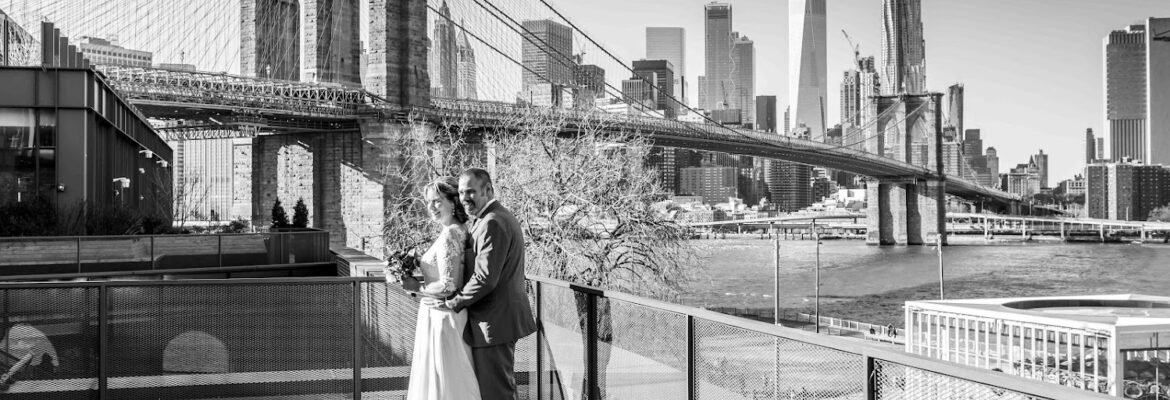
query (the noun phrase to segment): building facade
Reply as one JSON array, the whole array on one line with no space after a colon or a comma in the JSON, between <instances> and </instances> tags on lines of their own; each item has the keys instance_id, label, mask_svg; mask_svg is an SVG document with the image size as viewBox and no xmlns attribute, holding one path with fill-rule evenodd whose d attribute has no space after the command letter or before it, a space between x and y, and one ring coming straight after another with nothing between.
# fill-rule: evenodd
<instances>
[{"instance_id":1,"label":"building facade","mask_svg":"<svg viewBox=\"0 0 1170 400\"><path fill-rule=\"evenodd\" d=\"M1146 27L1142 25L1131 25L1125 29L1111 32L1105 39L1104 48L1105 70L1105 79L1106 135L1109 139L1110 151L1110 159L1121 160L1127 157L1137 160L1145 160L1145 145L1147 108L1146 39Z\"/></svg>"},{"instance_id":2,"label":"building facade","mask_svg":"<svg viewBox=\"0 0 1170 400\"><path fill-rule=\"evenodd\" d=\"M755 104L756 112L755 129L762 132L776 133L778 128L777 113L777 96L757 96Z\"/></svg>"},{"instance_id":3,"label":"building facade","mask_svg":"<svg viewBox=\"0 0 1170 400\"><path fill-rule=\"evenodd\" d=\"M1086 166L1086 205L1090 218L1098 218L1120 220L1146 220L1151 212L1156 208L1170 204L1170 169L1160 165L1146 165L1134 163L1099 163Z\"/></svg>"},{"instance_id":4,"label":"building facade","mask_svg":"<svg viewBox=\"0 0 1170 400\"><path fill-rule=\"evenodd\" d=\"M144 51L123 48L115 43L105 39L93 37L82 37L78 45L78 49L91 64L100 65L108 65L145 68L150 68L153 63L153 57L152 53Z\"/></svg>"},{"instance_id":5,"label":"building facade","mask_svg":"<svg viewBox=\"0 0 1170 400\"><path fill-rule=\"evenodd\" d=\"M571 58L573 46L572 32L571 28L551 20L524 20L522 25L525 30L522 34L522 60L523 66L521 83L523 100L535 98L534 94L563 91L575 84L575 63ZM542 104L533 100L533 104L548 106L561 105L560 101L549 104Z\"/></svg>"},{"instance_id":6,"label":"building facade","mask_svg":"<svg viewBox=\"0 0 1170 400\"><path fill-rule=\"evenodd\" d=\"M241 0L240 50L241 75L295 81L300 79L300 25L299 4L297 0Z\"/></svg>"},{"instance_id":7,"label":"building facade","mask_svg":"<svg viewBox=\"0 0 1170 400\"><path fill-rule=\"evenodd\" d=\"M681 168L680 173L680 194L702 196L704 204L718 204L737 197L738 175L738 169L734 167L708 166L710 167L699 167Z\"/></svg>"},{"instance_id":8,"label":"building facade","mask_svg":"<svg viewBox=\"0 0 1170 400\"><path fill-rule=\"evenodd\" d=\"M674 70L675 66L669 60L637 60L632 63L632 68L634 72L634 78L641 78L658 89L653 91L654 110L662 110L664 117L674 119L678 114L680 104L672 99L675 95L674 90L675 75Z\"/></svg>"},{"instance_id":9,"label":"building facade","mask_svg":"<svg viewBox=\"0 0 1170 400\"><path fill-rule=\"evenodd\" d=\"M171 212L170 196L172 151L140 113L123 99L92 69L53 67L0 67L0 126L0 203L25 202L40 198L50 202L63 211L79 205L94 207L117 207L163 218L169 217ZM56 87L54 91L36 91L38 87Z\"/></svg>"},{"instance_id":10,"label":"building facade","mask_svg":"<svg viewBox=\"0 0 1170 400\"><path fill-rule=\"evenodd\" d=\"M925 45L924 41L921 8L921 0L883 0L882 11L881 56L881 90L883 95L904 94L920 94L925 92Z\"/></svg>"},{"instance_id":11,"label":"building facade","mask_svg":"<svg viewBox=\"0 0 1170 400\"><path fill-rule=\"evenodd\" d=\"M1085 137L1083 145L1085 150L1084 159L1084 163L1087 165L1093 163L1097 158L1097 147L1096 149L1097 142L1093 132L1092 128L1086 128Z\"/></svg>"},{"instance_id":12,"label":"building facade","mask_svg":"<svg viewBox=\"0 0 1170 400\"><path fill-rule=\"evenodd\" d=\"M475 52L468 39L465 31L460 30L458 37L457 80L457 97L463 99L478 100L477 78L478 70L476 62Z\"/></svg>"},{"instance_id":13,"label":"building facade","mask_svg":"<svg viewBox=\"0 0 1170 400\"><path fill-rule=\"evenodd\" d=\"M948 111L947 115L949 122L949 126L954 127L956 132L961 135L964 131L964 118L965 86L960 83L956 83L948 88L947 98L948 100Z\"/></svg>"},{"instance_id":14,"label":"building facade","mask_svg":"<svg viewBox=\"0 0 1170 400\"><path fill-rule=\"evenodd\" d=\"M813 140L823 141L827 127L824 119L827 95L827 52L826 29L827 17L825 0L794 0L789 3L789 104L791 108L791 129L799 130L802 126L807 128ZM785 134L792 133L786 130Z\"/></svg>"}]
</instances>

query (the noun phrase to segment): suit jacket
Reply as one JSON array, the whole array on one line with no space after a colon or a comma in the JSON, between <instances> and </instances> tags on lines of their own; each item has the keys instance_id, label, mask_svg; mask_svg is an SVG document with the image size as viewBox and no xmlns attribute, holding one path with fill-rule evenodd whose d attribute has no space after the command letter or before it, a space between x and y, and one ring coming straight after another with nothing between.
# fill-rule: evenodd
<instances>
[{"instance_id":1,"label":"suit jacket","mask_svg":"<svg viewBox=\"0 0 1170 400\"><path fill-rule=\"evenodd\" d=\"M524 257L524 240L519 223L511 212L495 201L470 228L471 250L474 254L474 268L465 271L466 283L458 293L448 303L455 312L467 309L469 321L465 339L472 347L486 347L514 342L536 331L536 325L526 291Z\"/></svg>"}]
</instances>

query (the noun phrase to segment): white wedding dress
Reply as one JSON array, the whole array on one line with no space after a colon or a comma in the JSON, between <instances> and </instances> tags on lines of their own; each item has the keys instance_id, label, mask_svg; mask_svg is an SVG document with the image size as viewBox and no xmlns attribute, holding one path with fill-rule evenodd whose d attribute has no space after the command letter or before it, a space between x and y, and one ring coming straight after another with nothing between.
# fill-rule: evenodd
<instances>
[{"instance_id":1,"label":"white wedding dress","mask_svg":"<svg viewBox=\"0 0 1170 400\"><path fill-rule=\"evenodd\" d=\"M471 348L463 339L468 318L466 309L457 313L446 309L441 310L420 304L417 322L407 400L480 400L480 393L472 362ZM463 259L464 245L467 232L463 226L453 225L444 227L439 237L421 258L420 263L424 278L423 289L428 292L440 292L448 294L454 292L464 273Z\"/></svg>"}]
</instances>

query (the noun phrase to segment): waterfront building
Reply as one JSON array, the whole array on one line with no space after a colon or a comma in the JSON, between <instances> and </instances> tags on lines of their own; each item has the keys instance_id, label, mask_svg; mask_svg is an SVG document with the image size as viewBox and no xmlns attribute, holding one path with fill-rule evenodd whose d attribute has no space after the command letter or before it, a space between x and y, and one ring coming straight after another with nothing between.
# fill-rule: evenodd
<instances>
[{"instance_id":1,"label":"waterfront building","mask_svg":"<svg viewBox=\"0 0 1170 400\"><path fill-rule=\"evenodd\" d=\"M705 86L705 92L700 93L700 99L706 101L699 104L700 108L711 110L728 108L729 100L735 87L732 72L732 8L731 4L714 2L705 5L705 74L700 79Z\"/></svg>"},{"instance_id":2,"label":"waterfront building","mask_svg":"<svg viewBox=\"0 0 1170 400\"><path fill-rule=\"evenodd\" d=\"M791 109L790 129L808 128L812 140L824 141L826 128L827 74L826 5L825 0L789 0L789 105Z\"/></svg>"},{"instance_id":3,"label":"waterfront building","mask_svg":"<svg viewBox=\"0 0 1170 400\"><path fill-rule=\"evenodd\" d=\"M651 167L657 174L659 184L666 193L672 195L679 193L679 189L678 170L676 158L676 148L672 147L652 146L647 158L647 165Z\"/></svg>"},{"instance_id":4,"label":"waterfront building","mask_svg":"<svg viewBox=\"0 0 1170 400\"><path fill-rule=\"evenodd\" d=\"M755 129L762 132L777 133L777 96L757 96L755 105L756 111Z\"/></svg>"},{"instance_id":5,"label":"waterfront building","mask_svg":"<svg viewBox=\"0 0 1170 400\"><path fill-rule=\"evenodd\" d=\"M1008 374L1126 398L1141 398L1154 393L1164 393L1170 386L1153 373L1170 354L1170 346L1162 345L1155 339L1160 333L1170 331L1169 317L1170 297L1125 294L1081 296L920 301L908 301L905 306L906 352L945 361L999 371ZM926 389L930 383L908 375L904 387L914 391Z\"/></svg>"},{"instance_id":6,"label":"waterfront building","mask_svg":"<svg viewBox=\"0 0 1170 400\"><path fill-rule=\"evenodd\" d=\"M451 12L446 1L444 0L438 10L439 15L434 20L434 30L430 40L428 65L431 88L431 97L436 98L446 98L451 99L459 97L458 89L459 79L459 60L460 52L456 30L451 18Z\"/></svg>"},{"instance_id":7,"label":"waterfront building","mask_svg":"<svg viewBox=\"0 0 1170 400\"><path fill-rule=\"evenodd\" d=\"M33 35L28 32L2 10L0 10L0 66L32 66L37 64L36 56L39 52L39 44Z\"/></svg>"},{"instance_id":8,"label":"waterfront building","mask_svg":"<svg viewBox=\"0 0 1170 400\"><path fill-rule=\"evenodd\" d=\"M221 220L248 219L252 218L250 194L251 180L250 174L242 176L235 170L239 168L251 171L250 139L205 139L169 142L174 151L174 209L188 214L187 219L202 220L212 219ZM237 160L245 154L249 155L247 159ZM240 191L243 187L250 188L247 192ZM247 183L239 182L246 179Z\"/></svg>"},{"instance_id":9,"label":"waterfront building","mask_svg":"<svg viewBox=\"0 0 1170 400\"><path fill-rule=\"evenodd\" d=\"M738 176L738 171L736 167L712 166L682 168L680 172L680 194L702 196L704 204L712 205L724 202L729 198L737 198Z\"/></svg>"},{"instance_id":10,"label":"waterfront building","mask_svg":"<svg viewBox=\"0 0 1170 400\"><path fill-rule=\"evenodd\" d=\"M1170 169L1161 165L1146 165L1130 162L1093 164L1086 167L1086 205L1090 218L1096 218L1120 220L1146 220L1153 209L1170 204Z\"/></svg>"},{"instance_id":11,"label":"waterfront building","mask_svg":"<svg viewBox=\"0 0 1170 400\"><path fill-rule=\"evenodd\" d=\"M294 81L300 79L300 24L299 5L297 0L241 0L240 52L241 75Z\"/></svg>"},{"instance_id":12,"label":"waterfront building","mask_svg":"<svg viewBox=\"0 0 1170 400\"><path fill-rule=\"evenodd\" d=\"M925 48L921 10L921 0L883 0L882 13L881 60L881 93L885 95L925 93Z\"/></svg>"},{"instance_id":13,"label":"waterfront building","mask_svg":"<svg viewBox=\"0 0 1170 400\"><path fill-rule=\"evenodd\" d=\"M645 58L649 60L668 60L675 68L673 90L674 96L684 105L689 104L689 95L686 67L685 29L680 27L646 27L646 41Z\"/></svg>"},{"instance_id":14,"label":"waterfront building","mask_svg":"<svg viewBox=\"0 0 1170 400\"><path fill-rule=\"evenodd\" d=\"M1035 158L1031 158L1028 163L1022 164L1018 164L1016 168L1011 168L1009 172L1001 175L1002 180L1001 187L1009 193L1021 195L1026 198L1040 193L1042 187L1040 175L1040 169L1036 162Z\"/></svg>"},{"instance_id":15,"label":"waterfront building","mask_svg":"<svg viewBox=\"0 0 1170 400\"><path fill-rule=\"evenodd\" d=\"M302 65L301 80L308 82L335 83L351 86L362 86L362 78L360 74L361 42L360 35L360 2L356 0L302 0L301 4L302 18L302 32L301 61Z\"/></svg>"},{"instance_id":16,"label":"waterfront building","mask_svg":"<svg viewBox=\"0 0 1170 400\"><path fill-rule=\"evenodd\" d=\"M118 207L161 217L170 216L171 205L168 199L172 173L172 150L158 135L145 118L115 92L102 76L92 70L73 67L39 66L35 67L0 67L0 104L6 104L0 111L0 203L27 202L39 198L45 199L64 212L81 203L91 207ZM38 88L52 87L57 90L36 92ZM81 59L77 54L63 57Z\"/></svg>"},{"instance_id":17,"label":"waterfront building","mask_svg":"<svg viewBox=\"0 0 1170 400\"><path fill-rule=\"evenodd\" d=\"M523 21L522 25L525 31L522 35L522 63L525 68L521 68L522 76L521 82L522 92L529 92L533 90L543 93L549 84L562 87L571 86L575 81L575 62L570 58L573 51L572 28L549 19Z\"/></svg>"},{"instance_id":18,"label":"waterfront building","mask_svg":"<svg viewBox=\"0 0 1170 400\"><path fill-rule=\"evenodd\" d=\"M674 119L679 111L680 104L672 99L674 95L674 66L669 60L638 60L631 63L634 75L633 79L641 78L658 89L651 91L654 110L664 110L664 117Z\"/></svg>"},{"instance_id":19,"label":"waterfront building","mask_svg":"<svg viewBox=\"0 0 1170 400\"><path fill-rule=\"evenodd\" d=\"M129 49L120 46L116 43L102 38L83 36L78 44L78 49L91 64L148 68L152 66L153 56L151 52Z\"/></svg>"},{"instance_id":20,"label":"waterfront building","mask_svg":"<svg viewBox=\"0 0 1170 400\"><path fill-rule=\"evenodd\" d=\"M478 72L474 50L468 40L466 31L460 30L458 35L457 90L457 97L463 99L478 100L477 83L477 76Z\"/></svg>"},{"instance_id":21,"label":"waterfront building","mask_svg":"<svg viewBox=\"0 0 1170 400\"><path fill-rule=\"evenodd\" d=\"M811 187L811 183L813 172L811 166L790 161L774 160L772 171L766 171L765 180L768 184L770 195L770 200L781 212L794 212L809 206L813 203Z\"/></svg>"},{"instance_id":22,"label":"waterfront building","mask_svg":"<svg viewBox=\"0 0 1170 400\"><path fill-rule=\"evenodd\" d=\"M1110 159L1120 160L1126 157L1143 161L1147 164L1170 164L1170 43L1165 32L1170 32L1170 18L1148 18L1145 25L1131 25L1122 30L1112 31L1104 40L1104 54L1106 134L1110 142Z\"/></svg>"}]
</instances>

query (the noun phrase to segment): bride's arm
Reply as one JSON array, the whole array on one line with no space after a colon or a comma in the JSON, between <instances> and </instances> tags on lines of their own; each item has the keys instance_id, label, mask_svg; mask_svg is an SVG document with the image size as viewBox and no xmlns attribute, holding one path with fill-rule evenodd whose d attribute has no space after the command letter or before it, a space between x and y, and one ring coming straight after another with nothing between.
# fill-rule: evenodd
<instances>
[{"instance_id":1,"label":"bride's arm","mask_svg":"<svg viewBox=\"0 0 1170 400\"><path fill-rule=\"evenodd\" d=\"M449 227L445 227L439 239L441 243L437 250L437 263L438 277L436 281L426 285L419 290L425 296L443 299L454 293L456 288L456 274L461 272L463 257L463 239L458 231Z\"/></svg>"}]
</instances>

